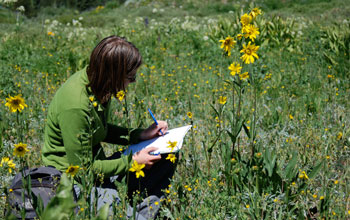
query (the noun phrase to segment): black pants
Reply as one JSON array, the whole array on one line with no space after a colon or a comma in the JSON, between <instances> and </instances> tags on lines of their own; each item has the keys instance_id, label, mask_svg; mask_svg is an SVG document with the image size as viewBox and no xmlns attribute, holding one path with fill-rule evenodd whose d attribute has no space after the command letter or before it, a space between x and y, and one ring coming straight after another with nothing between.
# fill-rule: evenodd
<instances>
[{"instance_id":1,"label":"black pants","mask_svg":"<svg viewBox=\"0 0 350 220\"><path fill-rule=\"evenodd\" d=\"M132 196L135 191L140 191L141 195L149 196L154 195L160 198L164 196L164 192L163 191L167 188L174 173L176 168L176 162L175 164L165 159L169 154L162 154L162 159L157 162L149 169L144 169L145 177L136 178L135 173L129 172L128 195L132 201Z\"/></svg>"},{"instance_id":2,"label":"black pants","mask_svg":"<svg viewBox=\"0 0 350 220\"><path fill-rule=\"evenodd\" d=\"M120 199L114 181L120 181L124 178L128 178L128 197L130 200L130 206L127 211L128 217L131 218L133 211L132 207L133 201L133 194L137 191L139 191L143 201L136 206L137 220L151 219L156 217L159 211L161 198L164 198L164 190L167 188L174 173L177 165L166 159L169 154L163 154L161 159L157 162L149 169L144 169L145 177L136 178L135 173L131 172L126 173L127 176L115 176L110 178L106 178L101 185L93 188L92 196L92 200L96 200L98 209L107 203L110 204L110 212L112 212L112 205L120 202ZM79 198L80 191L79 187L75 184L74 188L75 196ZM116 153L107 159L115 159L120 158L120 153ZM97 199L95 199L95 194L97 194Z\"/></svg>"}]
</instances>

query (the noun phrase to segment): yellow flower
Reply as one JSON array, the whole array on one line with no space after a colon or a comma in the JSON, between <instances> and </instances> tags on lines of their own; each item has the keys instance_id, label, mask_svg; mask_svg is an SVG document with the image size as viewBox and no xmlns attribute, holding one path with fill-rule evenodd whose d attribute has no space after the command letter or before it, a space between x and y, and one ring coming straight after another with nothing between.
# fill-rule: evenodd
<instances>
[{"instance_id":1,"label":"yellow flower","mask_svg":"<svg viewBox=\"0 0 350 220\"><path fill-rule=\"evenodd\" d=\"M165 159L172 161L170 162L175 163L176 157L174 154L168 154L168 157Z\"/></svg>"},{"instance_id":2,"label":"yellow flower","mask_svg":"<svg viewBox=\"0 0 350 220\"><path fill-rule=\"evenodd\" d=\"M259 58L257 54L256 53L259 48L259 46L255 46L255 44L251 45L251 42L249 42L248 45L244 44L243 43L243 48L240 52L245 54L241 56L241 59L247 64L254 63L254 56L257 60Z\"/></svg>"},{"instance_id":3,"label":"yellow flower","mask_svg":"<svg viewBox=\"0 0 350 220\"><path fill-rule=\"evenodd\" d=\"M248 25L251 21L252 20L252 16L249 15L245 13L242 17L241 15L241 21L240 21L244 27L245 26Z\"/></svg>"},{"instance_id":4,"label":"yellow flower","mask_svg":"<svg viewBox=\"0 0 350 220\"><path fill-rule=\"evenodd\" d=\"M239 76L241 80L245 80L249 78L249 73L247 72L245 72L239 75Z\"/></svg>"},{"instance_id":5,"label":"yellow flower","mask_svg":"<svg viewBox=\"0 0 350 220\"><path fill-rule=\"evenodd\" d=\"M242 32L243 32L245 38L249 38L254 42L255 38L256 40L256 35L259 35L260 33L258 27L253 26L255 25L249 24L247 25L242 28Z\"/></svg>"},{"instance_id":6,"label":"yellow flower","mask_svg":"<svg viewBox=\"0 0 350 220\"><path fill-rule=\"evenodd\" d=\"M299 176L300 179L308 180L309 178L306 173L305 171L302 171L300 175Z\"/></svg>"},{"instance_id":7,"label":"yellow flower","mask_svg":"<svg viewBox=\"0 0 350 220\"><path fill-rule=\"evenodd\" d=\"M249 209L250 207L249 203L248 205L247 203L246 208Z\"/></svg>"},{"instance_id":8,"label":"yellow flower","mask_svg":"<svg viewBox=\"0 0 350 220\"><path fill-rule=\"evenodd\" d=\"M15 146L15 148L13 154L15 156L19 157L23 157L26 153L26 152L30 151L27 148L27 144L24 144L20 142L21 143L13 145Z\"/></svg>"},{"instance_id":9,"label":"yellow flower","mask_svg":"<svg viewBox=\"0 0 350 220\"><path fill-rule=\"evenodd\" d=\"M8 97L10 98L6 98L6 102L5 106L8 106L11 112L15 112L19 111L20 113L25 107L29 107L25 104L23 97L22 99L21 94L18 95L13 97L11 96Z\"/></svg>"},{"instance_id":10,"label":"yellow flower","mask_svg":"<svg viewBox=\"0 0 350 220\"><path fill-rule=\"evenodd\" d=\"M320 196L320 200L323 200L324 198L324 196Z\"/></svg>"},{"instance_id":11,"label":"yellow flower","mask_svg":"<svg viewBox=\"0 0 350 220\"><path fill-rule=\"evenodd\" d=\"M11 160L7 157L3 157L0 164L0 167L6 167L8 168L8 172L11 173L12 173L12 169L15 169L16 164L13 163L13 160Z\"/></svg>"},{"instance_id":12,"label":"yellow flower","mask_svg":"<svg viewBox=\"0 0 350 220\"><path fill-rule=\"evenodd\" d=\"M220 96L219 99L219 103L223 105L226 103L227 99L227 97L225 96Z\"/></svg>"},{"instance_id":13,"label":"yellow flower","mask_svg":"<svg viewBox=\"0 0 350 220\"><path fill-rule=\"evenodd\" d=\"M242 39L243 35L244 34L237 34L237 39L240 40Z\"/></svg>"},{"instance_id":14,"label":"yellow flower","mask_svg":"<svg viewBox=\"0 0 350 220\"><path fill-rule=\"evenodd\" d=\"M316 199L317 198L317 194L314 194L313 197L314 198Z\"/></svg>"},{"instance_id":15,"label":"yellow flower","mask_svg":"<svg viewBox=\"0 0 350 220\"><path fill-rule=\"evenodd\" d=\"M52 36L52 37L56 35L52 32L50 30L47 34L48 36Z\"/></svg>"},{"instance_id":16,"label":"yellow flower","mask_svg":"<svg viewBox=\"0 0 350 220\"><path fill-rule=\"evenodd\" d=\"M259 8L256 8L252 9L252 11L248 14L253 18L254 18L263 13L261 11Z\"/></svg>"},{"instance_id":17,"label":"yellow flower","mask_svg":"<svg viewBox=\"0 0 350 220\"><path fill-rule=\"evenodd\" d=\"M104 9L104 6L97 6L95 10L97 13L101 10Z\"/></svg>"},{"instance_id":18,"label":"yellow flower","mask_svg":"<svg viewBox=\"0 0 350 220\"><path fill-rule=\"evenodd\" d=\"M92 103L94 100L94 96L89 96L89 99Z\"/></svg>"},{"instance_id":19,"label":"yellow flower","mask_svg":"<svg viewBox=\"0 0 350 220\"><path fill-rule=\"evenodd\" d=\"M177 145L177 141L171 142L173 141L168 141L167 144L170 144L166 147L171 148L171 151L175 150L174 149Z\"/></svg>"},{"instance_id":20,"label":"yellow flower","mask_svg":"<svg viewBox=\"0 0 350 220\"><path fill-rule=\"evenodd\" d=\"M96 107L98 104L96 101L92 103L93 107Z\"/></svg>"},{"instance_id":21,"label":"yellow flower","mask_svg":"<svg viewBox=\"0 0 350 220\"><path fill-rule=\"evenodd\" d=\"M120 100L118 101L122 101L123 100L125 96L125 92L122 90L120 91L116 94L116 97Z\"/></svg>"},{"instance_id":22,"label":"yellow flower","mask_svg":"<svg viewBox=\"0 0 350 220\"><path fill-rule=\"evenodd\" d=\"M76 175L79 170L79 166L75 166L71 165L67 168L66 172L67 174L73 177Z\"/></svg>"},{"instance_id":23,"label":"yellow flower","mask_svg":"<svg viewBox=\"0 0 350 220\"><path fill-rule=\"evenodd\" d=\"M289 117L292 121L294 117L290 114L289 113Z\"/></svg>"},{"instance_id":24,"label":"yellow flower","mask_svg":"<svg viewBox=\"0 0 350 220\"><path fill-rule=\"evenodd\" d=\"M193 115L191 114L193 113L189 112L188 111L187 116L191 119Z\"/></svg>"},{"instance_id":25,"label":"yellow flower","mask_svg":"<svg viewBox=\"0 0 350 220\"><path fill-rule=\"evenodd\" d=\"M233 76L235 76L235 75L240 73L242 68L239 63L234 62L227 68L232 71L229 73Z\"/></svg>"},{"instance_id":26,"label":"yellow flower","mask_svg":"<svg viewBox=\"0 0 350 220\"><path fill-rule=\"evenodd\" d=\"M228 56L232 55L231 54L231 50L234 46L236 43L236 42L232 37L228 36L225 40L219 40L221 41L218 41L222 43L221 48L223 48L225 52L228 52Z\"/></svg>"},{"instance_id":27,"label":"yellow flower","mask_svg":"<svg viewBox=\"0 0 350 220\"><path fill-rule=\"evenodd\" d=\"M343 135L342 131L341 133L340 131L337 136L337 140L341 140Z\"/></svg>"},{"instance_id":28,"label":"yellow flower","mask_svg":"<svg viewBox=\"0 0 350 220\"><path fill-rule=\"evenodd\" d=\"M139 178L140 176L144 177L145 175L143 171L142 170L145 166L145 164L139 164L135 161L134 161L131 168L130 167L129 171L134 172L135 172L136 176L136 178Z\"/></svg>"}]
</instances>

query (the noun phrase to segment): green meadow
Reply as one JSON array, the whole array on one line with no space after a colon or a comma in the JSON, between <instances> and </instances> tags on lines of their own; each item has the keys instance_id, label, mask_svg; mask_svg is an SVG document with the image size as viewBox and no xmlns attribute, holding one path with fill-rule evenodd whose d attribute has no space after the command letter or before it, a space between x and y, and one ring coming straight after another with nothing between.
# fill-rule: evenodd
<instances>
[{"instance_id":1,"label":"green meadow","mask_svg":"<svg viewBox=\"0 0 350 220\"><path fill-rule=\"evenodd\" d=\"M105 37L112 35L125 37L139 48L143 58L143 64L137 75L136 82L128 86L124 100L112 99L113 110L110 114L110 121L122 126L134 128L147 126L154 123L146 108L151 108L157 119L167 121L170 129L186 125L192 125L177 159L177 169L171 184L165 192L167 196L160 204L160 219L350 219L350 53L350 0L299 0L295 1L259 0L252 1L176 0L169 1L131 0L127 1L104 1L81 10L77 6L64 4L48 5L34 8L24 1L13 4L0 3L0 190L0 215L4 218L12 178L25 167L42 167L41 154L45 121L48 107L57 89L73 74L88 64L90 54L96 44ZM80 199L78 213L74 212L75 203L70 195L70 177L65 176L59 189L64 198L57 199L45 210L39 210L42 219L50 219L54 216L61 219L107 219L106 212L91 211L85 197ZM261 11L248 22L259 29L255 39L249 38L248 33L242 33L242 16L253 11L258 7ZM125 182L121 182L119 187L122 203L114 207L116 214L109 219L125 219L127 201ZM12 112L6 102L20 94L26 105L21 112ZM21 157L14 155L15 144L26 143L28 151ZM87 172L86 187L87 193L95 181L88 168L78 172ZM102 145L107 155L126 147L107 144ZM250 63L243 62L242 56L255 49L256 55ZM229 36L235 42L225 51L221 46ZM229 69L231 63L243 67L237 72ZM247 51L248 45L256 45ZM24 11L17 7L25 5Z\"/></svg>"}]
</instances>

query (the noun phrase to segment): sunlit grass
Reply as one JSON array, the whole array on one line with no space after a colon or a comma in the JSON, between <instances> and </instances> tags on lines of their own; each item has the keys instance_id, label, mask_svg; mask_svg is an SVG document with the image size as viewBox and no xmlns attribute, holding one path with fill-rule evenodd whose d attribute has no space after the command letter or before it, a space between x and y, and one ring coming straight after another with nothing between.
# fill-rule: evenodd
<instances>
[{"instance_id":1,"label":"sunlit grass","mask_svg":"<svg viewBox=\"0 0 350 220\"><path fill-rule=\"evenodd\" d=\"M41 166L40 149L43 144L44 125L48 106L55 92L67 78L87 64L90 52L98 41L106 36L114 34L126 37L140 49L144 62L137 75L136 82L128 87L126 95L131 125L144 127L152 123L146 108L151 108L158 118L168 121L170 128L189 124L193 125L191 133L187 135L173 182L169 187L162 211L166 216L169 210L174 218L210 219L241 218L306 218L315 206L318 210L317 217L340 219L349 218L349 123L349 55L333 53L321 39L326 19L314 19L299 13L297 18L293 18L294 9L306 5L294 4L292 9L282 8L275 11L263 4L264 12L255 44L260 45L258 53L259 57L246 71L253 75L256 85L248 81L243 90L239 118L245 119L245 127L251 131L256 129L256 138L251 140L243 129L236 141L234 157L224 150L233 145L227 130L231 131L232 111L238 107L238 95L228 81L232 76L228 68L231 63L240 59L238 48L234 48L230 57L225 57L219 40L238 34L240 30L238 17L242 15L238 5L234 5L231 13L218 6L216 12L202 6L195 15L190 5L169 5L160 3L112 9L107 7L82 13L69 12L51 16L43 14L33 20L22 18L18 25L3 19L0 49L0 86L1 158L10 157L16 164L20 161L12 155L15 145L21 142L27 144L30 156L23 159L31 166ZM18 115L10 112L5 99L21 93L27 105ZM114 98L115 112L111 112L111 120L120 125L126 126L128 122L124 115L125 107ZM19 171L17 166L11 174L5 169L0 169L2 186L8 186L13 175ZM295 156L294 176L286 178L286 169ZM269 176L269 165L275 155L275 176ZM104 145L108 152L118 150L120 146ZM289 12L274 20L270 15L284 11ZM341 2L335 5L327 4L335 10L340 10ZM324 52L331 54L335 63L325 57ZM274 28L268 29L268 21L273 21ZM242 5L244 13L249 12L248 6ZM313 172L320 163L319 171L313 176ZM1 210L4 210L4 199L2 194ZM342 17L337 24L349 18ZM221 97L226 97L225 104ZM280 183L284 188L277 188ZM193 1L194 6L199 2Z\"/></svg>"}]
</instances>

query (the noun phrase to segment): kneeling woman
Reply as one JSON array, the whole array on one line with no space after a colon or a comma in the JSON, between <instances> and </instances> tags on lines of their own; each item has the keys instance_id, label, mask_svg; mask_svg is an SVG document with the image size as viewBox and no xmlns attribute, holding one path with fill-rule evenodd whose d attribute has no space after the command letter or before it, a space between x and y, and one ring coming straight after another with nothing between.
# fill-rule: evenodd
<instances>
[{"instance_id":1,"label":"kneeling woman","mask_svg":"<svg viewBox=\"0 0 350 220\"><path fill-rule=\"evenodd\" d=\"M142 62L141 56L137 48L131 43L122 38L115 36L111 36L102 40L92 51L88 67L72 75L61 87L56 93L49 107L45 131L45 142L42 152L42 159L45 165L55 167L63 172L71 165L76 165L82 167L91 167L94 172L102 174L105 179L102 185L94 188L98 193L97 208L101 207L107 203L112 205L119 200L116 188L113 182L116 176L122 176L126 174L134 161L146 165L146 175L141 182L141 189L147 192L152 200L145 201L146 206L158 201L163 195L162 190L167 187L175 169L175 165L166 160L160 155L151 155L150 152L155 150L155 148L144 149L131 157L114 154L111 158L106 157L101 146L100 142L126 145L153 138L167 131L169 125L164 121L158 121L158 125L153 124L146 129L138 129L132 130L114 125L107 122L110 108L111 97L115 95L118 91L125 90L129 83L135 82L136 74ZM135 175L130 175L129 186L129 195L132 195L132 191L139 189L139 183L136 184ZM139 210L139 220L143 214L145 218L154 217L154 205L152 210ZM79 195L80 189L76 184L75 191ZM124 137L129 135L129 139Z\"/></svg>"}]
</instances>

